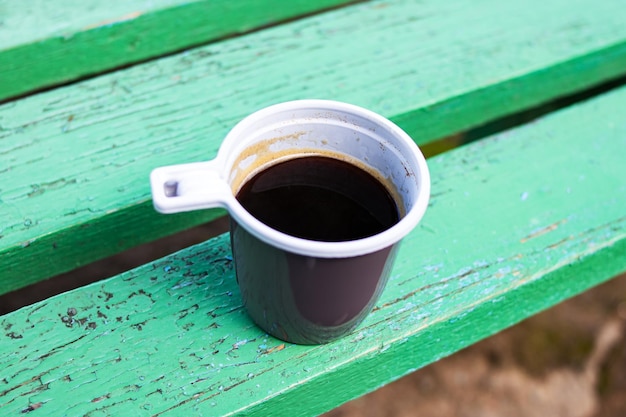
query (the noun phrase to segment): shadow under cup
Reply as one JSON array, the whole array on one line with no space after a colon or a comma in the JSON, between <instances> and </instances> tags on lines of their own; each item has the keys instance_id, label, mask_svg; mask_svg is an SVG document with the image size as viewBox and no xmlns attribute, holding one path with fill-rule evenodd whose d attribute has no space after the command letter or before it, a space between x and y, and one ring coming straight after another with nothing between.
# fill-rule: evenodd
<instances>
[{"instance_id":1,"label":"shadow under cup","mask_svg":"<svg viewBox=\"0 0 626 417\"><path fill-rule=\"evenodd\" d=\"M325 100L302 100L274 105L252 114L237 124L224 139L216 158L210 161L156 168L151 175L153 201L156 209L164 214L213 207L225 207L231 216L231 241L237 278L243 300L251 318L266 332L285 341L303 344L325 343L343 336L358 325L372 309L388 279L400 240L418 224L427 207L430 191L429 172L423 155L411 138L397 126L380 115L353 105ZM386 188L398 208L399 222L372 236L347 241L329 242L298 238L275 230L254 217L235 198L242 186L260 172L283 161L308 156L332 157L349 163L369 173Z\"/></svg>"}]
</instances>

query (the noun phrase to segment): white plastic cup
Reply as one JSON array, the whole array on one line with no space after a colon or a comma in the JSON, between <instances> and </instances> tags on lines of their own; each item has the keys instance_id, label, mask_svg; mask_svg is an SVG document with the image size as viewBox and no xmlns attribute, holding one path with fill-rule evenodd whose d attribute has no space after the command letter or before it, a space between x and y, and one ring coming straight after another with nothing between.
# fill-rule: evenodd
<instances>
[{"instance_id":1,"label":"white plastic cup","mask_svg":"<svg viewBox=\"0 0 626 417\"><path fill-rule=\"evenodd\" d=\"M225 138L215 159L209 161L161 167L151 173L152 197L157 212L169 213L219 207L225 208L231 216L231 240L237 277L244 303L252 319L267 332L286 341L307 344L328 342L344 335L358 325L371 310L387 280L398 244L419 222L427 208L430 192L430 178L426 162L420 150L410 137L396 125L378 114L350 104L323 100L301 100L274 105L251 114L236 125ZM349 162L374 175L389 191L398 206L401 218L398 223L376 235L356 240L336 242L315 241L292 236L269 227L245 210L235 197L245 182L261 171L279 162L306 156L327 156Z\"/></svg>"}]
</instances>

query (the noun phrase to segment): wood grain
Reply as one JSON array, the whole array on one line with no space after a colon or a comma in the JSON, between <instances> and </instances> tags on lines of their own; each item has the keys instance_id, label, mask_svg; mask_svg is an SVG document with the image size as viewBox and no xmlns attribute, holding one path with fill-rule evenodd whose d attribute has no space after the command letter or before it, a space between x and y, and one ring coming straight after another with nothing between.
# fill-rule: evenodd
<instances>
[{"instance_id":1,"label":"wood grain","mask_svg":"<svg viewBox=\"0 0 626 417\"><path fill-rule=\"evenodd\" d=\"M222 38L342 5L351 2L346 0L318 0L314 2L303 0L241 0L235 1L195 0L191 1L171 0L154 2L145 0L94 2L71 0L58 0L53 3L42 0L29 1L26 5L17 0L7 0L0 5L0 101L12 97L134 63L161 55L178 51Z\"/></svg>"},{"instance_id":2,"label":"wood grain","mask_svg":"<svg viewBox=\"0 0 626 417\"><path fill-rule=\"evenodd\" d=\"M223 214L210 211L172 217L156 215L151 207L148 183L148 172L157 166L212 158L226 132L245 115L273 103L297 98L330 98L365 106L396 121L419 143L424 143L626 73L626 27L623 23L624 9L621 0L575 0L568 8L557 2L535 0L520 5L488 0L477 1L455 0L450 2L398 0L355 5L206 46L6 104L0 110L0 294Z\"/></svg>"},{"instance_id":3,"label":"wood grain","mask_svg":"<svg viewBox=\"0 0 626 417\"><path fill-rule=\"evenodd\" d=\"M433 181L431 206L419 227L405 239L388 285L372 314L348 337L323 346L292 346L267 336L251 323L242 307L235 279L227 234L116 277L41 302L0 318L0 408L9 416L34 408L48 415L83 415L132 414L142 416L197 415L229 415L265 416L287 411L292 416L315 415L460 349L626 270L626 167L622 161L626 150L626 89L621 89L518 128L429 159Z\"/></svg>"}]
</instances>

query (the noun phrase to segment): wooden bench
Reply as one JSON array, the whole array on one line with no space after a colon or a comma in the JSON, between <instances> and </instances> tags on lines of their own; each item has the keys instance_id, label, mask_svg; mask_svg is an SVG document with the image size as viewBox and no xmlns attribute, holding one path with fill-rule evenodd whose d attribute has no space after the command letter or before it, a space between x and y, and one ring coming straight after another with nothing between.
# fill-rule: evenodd
<instances>
[{"instance_id":1,"label":"wooden bench","mask_svg":"<svg viewBox=\"0 0 626 417\"><path fill-rule=\"evenodd\" d=\"M532 0L518 4L498 1L340 1L292 2L279 0L226 2L169 0L158 7L139 1L94 4L64 0L0 6L0 175L0 295L127 249L225 215L216 209L168 217L153 212L147 176L153 167L212 158L226 132L241 118L266 105L299 98L326 98L354 103L392 118L432 155L444 137L468 131L542 105L564 105L560 99L612 82L612 89L529 122L429 158L432 181L432 202L420 226L404 240L390 281L373 312L357 330L337 342L318 346L291 345L269 337L252 324L241 306L226 234L121 274L36 303L0 317L0 415L251 415L316 415L463 348L626 270L626 88L622 87L626 73L626 13L621 0Z\"/></svg>"}]
</instances>

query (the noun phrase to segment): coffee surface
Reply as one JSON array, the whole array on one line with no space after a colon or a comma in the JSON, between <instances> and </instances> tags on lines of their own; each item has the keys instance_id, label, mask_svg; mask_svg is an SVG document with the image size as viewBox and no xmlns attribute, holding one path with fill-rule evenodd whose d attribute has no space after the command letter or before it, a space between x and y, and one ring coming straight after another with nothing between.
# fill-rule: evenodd
<instances>
[{"instance_id":1,"label":"coffee surface","mask_svg":"<svg viewBox=\"0 0 626 417\"><path fill-rule=\"evenodd\" d=\"M399 221L399 212L395 202L386 188L371 174L347 162L328 157L316 156L305 156L276 164L258 173L243 185L236 197L243 207L255 217L267 225L284 233L305 239L330 242L354 240L374 235L388 229Z\"/></svg>"}]
</instances>

